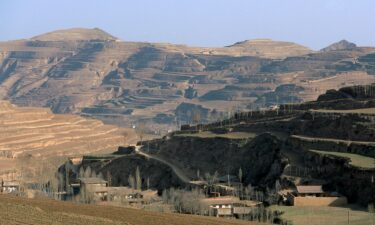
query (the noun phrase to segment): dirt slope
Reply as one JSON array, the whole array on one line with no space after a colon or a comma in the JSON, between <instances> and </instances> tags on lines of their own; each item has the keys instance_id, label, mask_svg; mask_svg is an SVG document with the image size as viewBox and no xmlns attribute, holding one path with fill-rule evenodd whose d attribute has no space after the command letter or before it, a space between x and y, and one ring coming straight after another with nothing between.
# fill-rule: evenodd
<instances>
[{"instance_id":1,"label":"dirt slope","mask_svg":"<svg viewBox=\"0 0 375 225\"><path fill-rule=\"evenodd\" d=\"M0 224L8 225L19 224L56 224L60 225L81 224L119 224L144 225L148 224L161 225L194 225L239 224L261 224L259 223L248 222L237 220L218 219L211 217L193 216L177 214L149 212L141 210L122 208L118 207L104 206L87 205L56 201L45 199L28 199L4 195L0 195Z\"/></svg>"},{"instance_id":2,"label":"dirt slope","mask_svg":"<svg viewBox=\"0 0 375 225\"><path fill-rule=\"evenodd\" d=\"M85 154L96 152L111 152L116 151L118 146L136 142L136 135L132 129L119 128L115 126L102 124L103 122L74 115L59 115L53 114L50 110L45 108L17 107L6 101L0 101L0 174L6 174L14 170L18 161L27 158L35 163L46 158L57 157L79 156Z\"/></svg>"}]
</instances>

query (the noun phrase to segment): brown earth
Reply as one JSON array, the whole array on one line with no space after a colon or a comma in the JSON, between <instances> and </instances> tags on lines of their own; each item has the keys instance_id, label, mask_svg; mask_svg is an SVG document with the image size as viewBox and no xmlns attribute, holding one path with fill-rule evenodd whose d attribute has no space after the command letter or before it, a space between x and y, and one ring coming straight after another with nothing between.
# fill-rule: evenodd
<instances>
[{"instance_id":1,"label":"brown earth","mask_svg":"<svg viewBox=\"0 0 375 225\"><path fill-rule=\"evenodd\" d=\"M29 199L5 195L0 195L0 224L5 224L9 225L18 224L86 224L119 224L144 225L148 224L161 225L205 225L228 224L260 224L262 223L249 222L237 220L221 219L210 217L165 213L149 212L141 210L108 206L88 205L57 201L46 199Z\"/></svg>"},{"instance_id":2,"label":"brown earth","mask_svg":"<svg viewBox=\"0 0 375 225\"><path fill-rule=\"evenodd\" d=\"M337 88L350 84L360 84L375 82L374 69L374 47L355 47L343 45L333 50L314 52L303 46L294 43L275 41L267 39L250 40L236 43L227 47L209 48L170 44L131 42L121 41L99 29L90 29L76 28L51 32L28 39L0 43L0 98L8 98L17 105L50 107L54 113L76 113L95 117L105 122L129 127L133 123L146 123L148 130L152 133L174 129L181 123L188 123L192 121L192 105L196 105L202 121L214 120L223 116L224 112L283 103L313 100L328 89ZM189 107L182 108L183 103L190 103Z\"/></svg>"},{"instance_id":3,"label":"brown earth","mask_svg":"<svg viewBox=\"0 0 375 225\"><path fill-rule=\"evenodd\" d=\"M97 152L112 152L116 151L118 146L135 143L137 138L135 132L129 128L120 128L110 125L106 125L102 122L98 120L90 119L74 115L58 115L54 114L47 108L17 107L12 105L6 101L0 101L0 174L5 175L10 173L19 166L26 166L26 161L37 164L42 160L60 157L65 159L69 156L77 156Z\"/></svg>"}]
</instances>

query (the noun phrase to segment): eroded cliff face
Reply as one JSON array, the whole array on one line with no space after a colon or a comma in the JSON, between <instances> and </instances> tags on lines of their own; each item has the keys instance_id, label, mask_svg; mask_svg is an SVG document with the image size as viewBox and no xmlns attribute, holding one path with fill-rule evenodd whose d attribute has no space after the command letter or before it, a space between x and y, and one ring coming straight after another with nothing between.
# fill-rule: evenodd
<instances>
[{"instance_id":1,"label":"eroded cliff face","mask_svg":"<svg viewBox=\"0 0 375 225\"><path fill-rule=\"evenodd\" d=\"M249 184L262 186L273 185L275 181L280 175L286 163L280 153L281 142L273 136L269 134L262 134L253 139L233 140L226 138L205 138L193 137L173 136L168 140L159 139L145 143L143 149L153 155L164 158L168 160L181 169L192 179L197 179L197 170L203 176L207 173L212 175L216 173L218 177L226 177L228 174L232 176L238 173L240 167L243 172L243 180L245 184Z\"/></svg>"},{"instance_id":2,"label":"eroded cliff face","mask_svg":"<svg viewBox=\"0 0 375 225\"><path fill-rule=\"evenodd\" d=\"M351 83L358 84L375 82L375 76L369 75L374 62L371 54L375 49L356 47L348 49L314 52L302 46L293 43L268 40L253 40L237 43L231 46L219 48L200 48L181 45L133 42L123 42L99 29L70 29L40 35L30 39L0 43L0 98L8 98L17 105L50 107L54 113L75 113L95 117L107 122L126 126L139 121L155 125L154 129L174 129L178 119L174 111L182 104L187 103L199 105L211 113L199 112L202 119L212 118L211 112L226 112L230 110L272 105L287 102L295 102L315 99L321 93L330 88L335 88ZM154 121L154 115L172 119ZM285 84L293 84L290 89Z\"/></svg>"}]
</instances>

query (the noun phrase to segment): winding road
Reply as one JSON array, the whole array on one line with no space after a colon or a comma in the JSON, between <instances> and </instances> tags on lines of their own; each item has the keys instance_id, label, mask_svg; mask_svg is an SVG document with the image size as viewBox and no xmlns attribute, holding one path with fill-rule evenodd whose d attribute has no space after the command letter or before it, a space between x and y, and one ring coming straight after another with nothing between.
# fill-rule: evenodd
<instances>
[{"instance_id":1,"label":"winding road","mask_svg":"<svg viewBox=\"0 0 375 225\"><path fill-rule=\"evenodd\" d=\"M195 184L195 182L191 181L191 180L181 169L164 159L158 156L148 154L140 150L140 148L143 146L136 146L135 150L136 154L144 156L144 157L153 159L158 161L170 167L180 180L186 183Z\"/></svg>"}]
</instances>

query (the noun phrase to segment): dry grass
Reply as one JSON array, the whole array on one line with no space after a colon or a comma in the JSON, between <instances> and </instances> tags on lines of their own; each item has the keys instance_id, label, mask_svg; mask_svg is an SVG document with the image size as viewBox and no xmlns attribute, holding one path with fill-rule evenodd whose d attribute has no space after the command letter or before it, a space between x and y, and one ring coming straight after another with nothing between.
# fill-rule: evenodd
<instances>
[{"instance_id":1,"label":"dry grass","mask_svg":"<svg viewBox=\"0 0 375 225\"><path fill-rule=\"evenodd\" d=\"M361 109L340 110L335 110L325 109L311 110L312 112L329 113L333 113L350 114L375 114L375 108L363 108Z\"/></svg>"},{"instance_id":2,"label":"dry grass","mask_svg":"<svg viewBox=\"0 0 375 225\"><path fill-rule=\"evenodd\" d=\"M364 156L356 154L340 152L323 151L319 150L310 150L310 151L321 154L322 155L327 155L341 157L350 159L350 165L357 167L369 169L374 169L375 167L375 159L371 157Z\"/></svg>"},{"instance_id":3,"label":"dry grass","mask_svg":"<svg viewBox=\"0 0 375 225\"><path fill-rule=\"evenodd\" d=\"M348 213L349 215L349 225L375 225L375 213L370 213L363 211L348 208L321 206L317 207L309 206L272 206L271 208L274 210L280 210L284 212L282 218L292 221L294 225L341 225L348 224Z\"/></svg>"},{"instance_id":4,"label":"dry grass","mask_svg":"<svg viewBox=\"0 0 375 225\"><path fill-rule=\"evenodd\" d=\"M363 141L356 141L340 139L330 138L314 137L299 135L291 135L292 138L301 139L299 140L314 142L318 141L327 142L333 142L337 144L343 144L348 145L353 144L364 145L375 146L375 142Z\"/></svg>"},{"instance_id":5,"label":"dry grass","mask_svg":"<svg viewBox=\"0 0 375 225\"><path fill-rule=\"evenodd\" d=\"M92 225L101 224L121 224L144 225L148 224L159 225L194 225L192 224L203 225L230 224L260 224L238 220L218 219L219 218L186 215L166 213L149 212L141 210L117 207L109 206L87 205L70 203L71 202L62 202L46 199L28 199L6 195L0 195L0 224L67 224L71 225L76 224L88 224Z\"/></svg>"}]
</instances>

